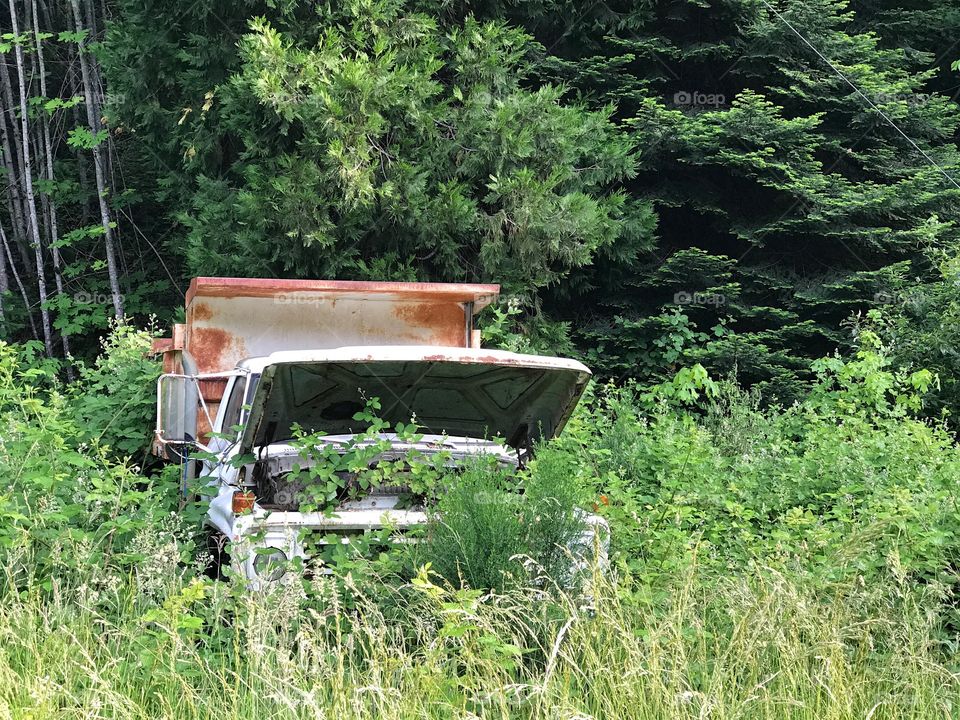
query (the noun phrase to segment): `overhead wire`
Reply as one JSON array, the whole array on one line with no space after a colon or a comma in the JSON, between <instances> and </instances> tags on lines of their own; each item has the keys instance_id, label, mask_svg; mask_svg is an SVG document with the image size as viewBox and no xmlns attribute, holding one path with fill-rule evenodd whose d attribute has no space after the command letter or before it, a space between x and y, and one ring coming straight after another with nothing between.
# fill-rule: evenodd
<instances>
[{"instance_id":1,"label":"overhead wire","mask_svg":"<svg viewBox=\"0 0 960 720\"><path fill-rule=\"evenodd\" d=\"M955 187L960 190L960 184L939 164L932 158L880 108L864 93L829 59L815 46L767 0L761 0L762 4L766 7L827 65L848 85L878 114L901 136Z\"/></svg>"}]
</instances>

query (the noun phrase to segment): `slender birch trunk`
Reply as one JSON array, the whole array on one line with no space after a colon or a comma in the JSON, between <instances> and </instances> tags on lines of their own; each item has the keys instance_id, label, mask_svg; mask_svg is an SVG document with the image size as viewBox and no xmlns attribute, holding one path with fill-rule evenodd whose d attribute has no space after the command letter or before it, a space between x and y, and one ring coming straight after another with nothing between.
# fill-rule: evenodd
<instances>
[{"instance_id":1,"label":"slender birch trunk","mask_svg":"<svg viewBox=\"0 0 960 720\"><path fill-rule=\"evenodd\" d=\"M33 185L31 155L30 151L26 78L23 49L20 41L15 41L14 46L18 79L21 121L22 162L21 166L27 211L29 215L30 237L35 253L37 283L39 296L44 345L48 357L53 357L52 327L49 310L47 306L47 291L41 238ZM14 0L9 0L12 28L15 36L19 36L17 9Z\"/></svg>"},{"instance_id":2,"label":"slender birch trunk","mask_svg":"<svg viewBox=\"0 0 960 720\"><path fill-rule=\"evenodd\" d=\"M23 159L19 126L15 111L16 104L5 57L0 64L0 95L3 101L2 133L6 142L4 149L7 159L6 164L10 172L10 190L13 197L13 239L17 244L19 253L23 255L23 248L29 245L29 230L24 195L21 191ZM23 256L25 266L32 272L32 268L27 256Z\"/></svg>"},{"instance_id":3,"label":"slender birch trunk","mask_svg":"<svg viewBox=\"0 0 960 720\"><path fill-rule=\"evenodd\" d=\"M120 290L117 262L109 210L106 198L105 165L101 143L93 146L94 163L101 221L104 232L104 238L109 278L115 314L118 319L123 318L123 299ZM95 102L94 87L88 60L81 45L78 51L80 62L88 124L92 133L96 135L101 128ZM71 0L76 32L83 32L83 27L79 0Z\"/></svg>"},{"instance_id":4,"label":"slender birch trunk","mask_svg":"<svg viewBox=\"0 0 960 720\"><path fill-rule=\"evenodd\" d=\"M47 27L53 29L51 28L55 27L48 4L42 0L41 1L40 6L44 16L44 21ZM36 12L35 15L36 18Z\"/></svg>"},{"instance_id":5,"label":"slender birch trunk","mask_svg":"<svg viewBox=\"0 0 960 720\"><path fill-rule=\"evenodd\" d=\"M62 263L58 246L59 236L57 209L54 198L48 195L44 195L50 241L50 246L53 262L54 278L58 296L62 296L64 292L62 273ZM34 37L36 45L36 56L38 65L41 97L47 99L46 71L43 50L40 36L37 0L32 0L32 13ZM53 154L49 118L44 111L41 116L41 127L43 150L47 180L52 183L54 178ZM71 355L69 336L64 332L61 337L65 357L69 359ZM68 381L73 379L72 368L68 362L67 367Z\"/></svg>"},{"instance_id":6,"label":"slender birch trunk","mask_svg":"<svg viewBox=\"0 0 960 720\"><path fill-rule=\"evenodd\" d=\"M74 154L76 161L80 187L85 188L89 187L88 156L79 148L74 148ZM76 46L71 45L70 58L68 62L71 93L76 96L83 95L82 85L74 67L73 56ZM85 227L90 224L93 213L88 193L84 193L81 208L81 225ZM83 122L78 106L74 106L70 110L75 128L81 126Z\"/></svg>"},{"instance_id":7,"label":"slender birch trunk","mask_svg":"<svg viewBox=\"0 0 960 720\"><path fill-rule=\"evenodd\" d=\"M6 333L6 321L4 303L6 296L9 291L9 281L7 273L6 258L4 251L0 247L0 330Z\"/></svg>"},{"instance_id":8,"label":"slender birch trunk","mask_svg":"<svg viewBox=\"0 0 960 720\"><path fill-rule=\"evenodd\" d=\"M10 250L6 234L1 224L0 226L0 248L5 254L8 261L11 272L18 287L23 301L27 317L34 337L39 337L32 313L29 297L18 272Z\"/></svg>"},{"instance_id":9,"label":"slender birch trunk","mask_svg":"<svg viewBox=\"0 0 960 720\"><path fill-rule=\"evenodd\" d=\"M8 181L7 186L7 199L12 225L12 233L15 241L22 242L25 235L22 210L22 202L19 190L19 174L14 161L14 157L11 147L9 134L7 128L6 113L0 116L0 159L7 172Z\"/></svg>"}]
</instances>

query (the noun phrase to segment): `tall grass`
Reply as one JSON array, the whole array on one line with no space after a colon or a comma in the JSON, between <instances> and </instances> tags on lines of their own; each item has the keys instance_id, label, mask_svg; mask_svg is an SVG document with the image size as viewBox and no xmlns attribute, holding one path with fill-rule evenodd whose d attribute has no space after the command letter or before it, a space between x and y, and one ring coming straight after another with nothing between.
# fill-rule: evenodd
<instances>
[{"instance_id":1,"label":"tall grass","mask_svg":"<svg viewBox=\"0 0 960 720\"><path fill-rule=\"evenodd\" d=\"M571 598L549 603L529 592L485 596L438 586L427 578L397 591L406 619L389 619L355 587L356 609L346 612L331 591L325 605L300 606L299 586L286 587L270 598L255 595L231 597L224 583L193 584L172 593L162 608L146 614L132 582L96 593L83 585L50 600L37 591L6 594L0 607L0 718L394 718L509 717L532 718L778 718L820 720L835 718L951 718L960 706L960 677L945 661L937 641L936 616L910 594L882 593L855 584L835 587L827 597L770 570L720 580L689 572L661 596L600 585L592 610L578 609ZM209 626L197 633L184 621L200 607Z\"/></svg>"}]
</instances>

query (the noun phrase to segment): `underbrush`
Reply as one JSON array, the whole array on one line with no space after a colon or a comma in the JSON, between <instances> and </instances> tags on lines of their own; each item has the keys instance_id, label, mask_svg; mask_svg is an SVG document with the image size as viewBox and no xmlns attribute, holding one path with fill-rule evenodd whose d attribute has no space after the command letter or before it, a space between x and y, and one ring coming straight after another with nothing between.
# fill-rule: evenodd
<instances>
[{"instance_id":1,"label":"underbrush","mask_svg":"<svg viewBox=\"0 0 960 720\"><path fill-rule=\"evenodd\" d=\"M683 569L696 545L700 563L720 571L743 569L757 563L810 573L825 582L859 579L868 582L892 574L916 583L953 588L960 555L960 508L957 503L960 456L954 437L942 427L916 418L926 387L933 381L928 373L901 373L891 366L880 348L869 347L848 362L833 357L816 364L821 375L805 400L791 407L759 410L753 400L729 382L690 381L682 388L688 401L677 402L678 390L608 389L587 402L555 446L583 459L572 482L590 483L603 498L597 509L612 522L614 550L628 571L649 578Z\"/></svg>"},{"instance_id":2,"label":"underbrush","mask_svg":"<svg viewBox=\"0 0 960 720\"><path fill-rule=\"evenodd\" d=\"M853 360L828 359L818 365L820 378L805 401L786 409L765 409L730 383L716 383L696 367L655 388L595 388L561 438L542 447L528 470L513 478L477 464L441 495L437 516L414 551L341 561L332 577L302 578L260 593L202 577L193 511L182 507L176 470L148 474L104 445L84 418L124 416L103 394L94 411L77 400L108 381L102 372L86 373L75 386L63 387L16 349L0 344L0 705L0 718L505 717L534 718L950 718L960 706L955 575L960 553L956 492L960 459L954 440L943 428L915 419L930 375L900 373L869 343ZM573 591L562 575L568 540L584 511L604 515L612 530L612 569ZM110 356L96 367L147 382L153 371L141 359L145 336L126 331L106 344ZM115 401L130 410L137 395L126 389Z\"/></svg>"}]
</instances>

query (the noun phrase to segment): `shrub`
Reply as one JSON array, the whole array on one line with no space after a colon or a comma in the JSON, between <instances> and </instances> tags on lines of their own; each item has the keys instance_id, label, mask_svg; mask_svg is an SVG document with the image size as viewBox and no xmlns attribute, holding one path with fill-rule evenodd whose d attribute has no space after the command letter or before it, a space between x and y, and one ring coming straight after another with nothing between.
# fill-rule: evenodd
<instances>
[{"instance_id":1,"label":"shrub","mask_svg":"<svg viewBox=\"0 0 960 720\"><path fill-rule=\"evenodd\" d=\"M312 479L329 480L336 469L362 471L366 483L390 482L394 472L417 475L419 491L439 491L439 507L422 543L391 559L340 558L335 577L317 576L257 592L197 577L176 505L176 478L144 476L103 450L78 421L74 387L62 392L54 377L20 350L0 343L0 599L0 717L106 714L114 718L303 717L491 717L784 718L802 720L825 717L948 718L960 702L960 683L955 667L954 571L960 546L955 496L960 454L946 430L913 418L930 376L896 370L879 347L867 345L854 359L818 362L819 378L806 400L790 408L762 409L755 398L693 370L653 388L594 388L561 437L542 445L529 468L514 474L480 460L454 475L404 459L369 467L373 448L357 447L307 471ZM581 528L576 510L591 502L611 520L618 572L591 587L591 611L582 612L574 593L563 591L568 546ZM318 437L300 434L304 451L317 452ZM317 511L330 511L329 497L319 496Z\"/></svg>"},{"instance_id":2,"label":"shrub","mask_svg":"<svg viewBox=\"0 0 960 720\"><path fill-rule=\"evenodd\" d=\"M157 532L162 518L168 518L176 503L177 482L165 475L145 478L126 462L116 460L94 439L81 411L71 404L80 390L71 387L64 395L55 385L37 388L38 369L27 364L19 350L0 342L0 479L0 550L9 570L4 580L20 588L38 584L48 590L60 590L85 578L90 567L130 568L143 558L128 547L132 539L144 532ZM122 346L132 335L124 333L113 347ZM104 573L93 573L93 577L104 581ZM186 556L189 546L176 550Z\"/></svg>"},{"instance_id":3,"label":"shrub","mask_svg":"<svg viewBox=\"0 0 960 720\"><path fill-rule=\"evenodd\" d=\"M606 390L581 410L562 442L576 447L587 461L580 470L581 479L609 497L610 505L601 508L613 526L613 543L625 567L652 577L685 566L696 548L703 563L730 570L759 562L801 567L833 580L845 576L877 576L893 569L917 580L951 583L960 549L960 515L955 503L956 479L960 474L960 454L947 431L913 417L930 375L899 373L877 349L865 349L849 362L834 358L816 364L821 376L806 400L790 408L760 411L752 399L736 392L707 401L711 407L702 415L667 404L650 404L629 388Z\"/></svg>"},{"instance_id":4,"label":"shrub","mask_svg":"<svg viewBox=\"0 0 960 720\"><path fill-rule=\"evenodd\" d=\"M128 325L117 324L102 341L102 352L91 365L80 367L78 380L69 387L68 394L73 416L86 441L95 442L116 457L128 457L141 464L145 459L155 425L156 381L160 374L160 364L148 355L155 332L136 329Z\"/></svg>"},{"instance_id":5,"label":"shrub","mask_svg":"<svg viewBox=\"0 0 960 720\"><path fill-rule=\"evenodd\" d=\"M424 543L418 548L417 557L428 561L439 574L454 585L501 590L533 580L541 584L566 586L569 582L572 563L569 547L583 531L583 522L577 508L582 496L569 471L569 459L548 449L543 456L536 459L529 469L517 475L490 462L481 461L469 464L462 473L451 477L441 495Z\"/></svg>"},{"instance_id":6,"label":"shrub","mask_svg":"<svg viewBox=\"0 0 960 720\"><path fill-rule=\"evenodd\" d=\"M322 434L312 434L295 427L293 443L305 463L296 465L291 479L300 487L302 510L332 514L343 499L385 484L408 484L412 496L423 500L434 517L427 528L418 529L423 542L414 544L406 557L394 552L392 558L380 557L382 549L395 550L390 529L351 539L351 543L327 542L310 550L338 577L364 570L380 573L390 568L410 578L420 564L428 563L450 583L475 588L505 588L528 580L531 574L542 583L567 584L571 579L570 546L585 528L578 506L583 499L578 485L570 482L574 457L546 446L525 472L501 467L492 456L478 458L454 469L448 451L428 454L412 449L399 454L385 434L392 433L398 441L416 442L422 438L413 424L392 427L376 415L381 403L373 397L354 419L368 427L345 444L329 445Z\"/></svg>"}]
</instances>

